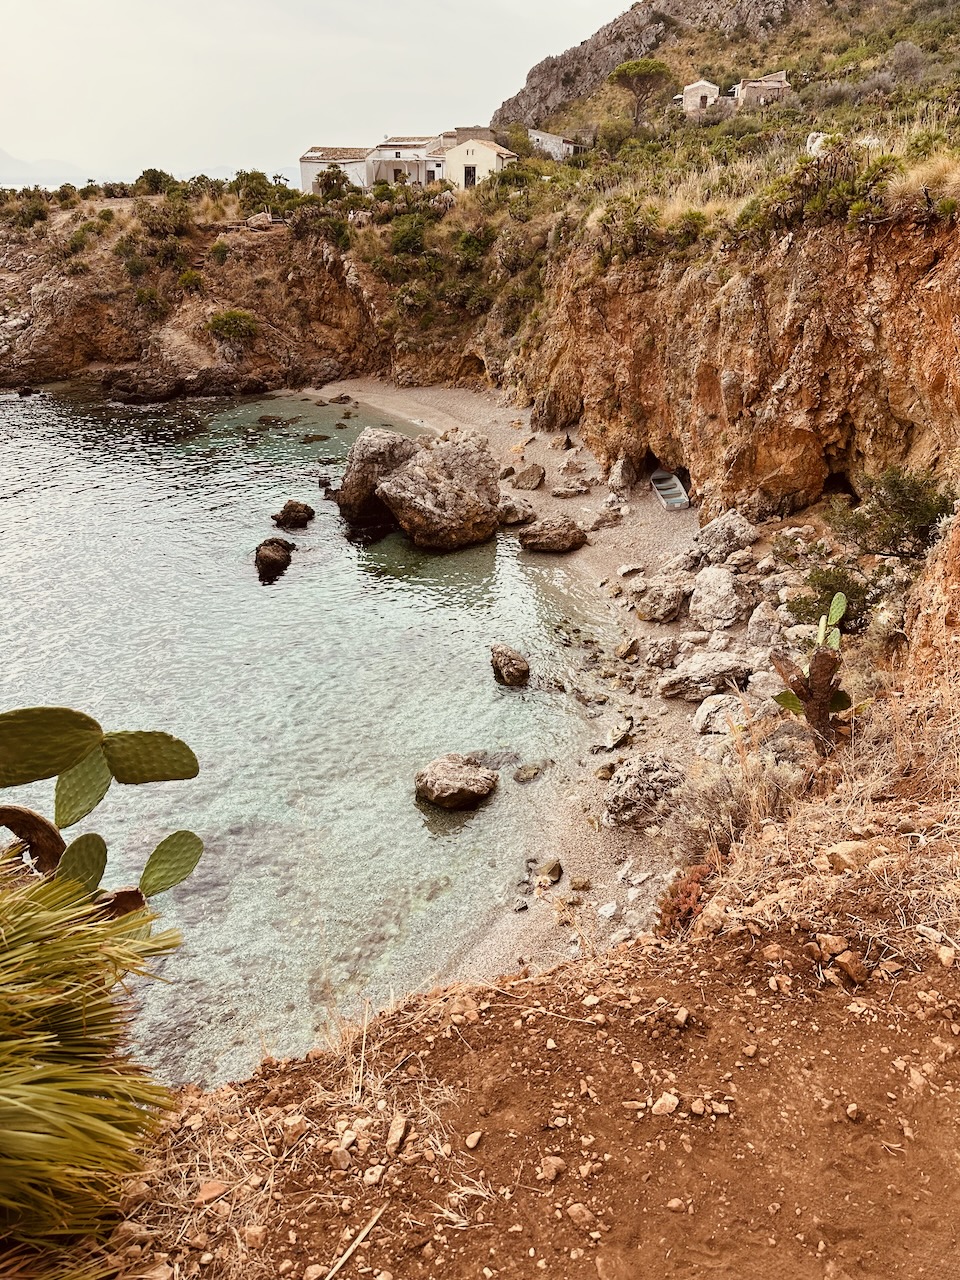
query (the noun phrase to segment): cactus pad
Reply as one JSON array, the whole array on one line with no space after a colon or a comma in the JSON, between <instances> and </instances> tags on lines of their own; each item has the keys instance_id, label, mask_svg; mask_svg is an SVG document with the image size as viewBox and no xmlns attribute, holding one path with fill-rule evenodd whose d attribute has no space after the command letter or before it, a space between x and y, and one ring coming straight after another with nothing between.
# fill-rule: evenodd
<instances>
[{"instance_id":1,"label":"cactus pad","mask_svg":"<svg viewBox=\"0 0 960 1280\"><path fill-rule=\"evenodd\" d=\"M56 873L56 879L71 879L81 884L87 893L94 893L100 884L107 862L107 847L101 836L91 833L82 835L68 845L61 858Z\"/></svg>"},{"instance_id":2,"label":"cactus pad","mask_svg":"<svg viewBox=\"0 0 960 1280\"><path fill-rule=\"evenodd\" d=\"M23 785L58 775L78 764L103 741L103 730L93 718L71 709L62 707L21 708L0 715L0 787Z\"/></svg>"},{"instance_id":3,"label":"cactus pad","mask_svg":"<svg viewBox=\"0 0 960 1280\"><path fill-rule=\"evenodd\" d=\"M62 829L77 823L97 806L107 791L113 779L102 748L97 747L75 766L60 775L57 780L55 794L55 820L58 827Z\"/></svg>"},{"instance_id":4,"label":"cactus pad","mask_svg":"<svg viewBox=\"0 0 960 1280\"><path fill-rule=\"evenodd\" d=\"M199 772L199 766L193 751L179 739L162 732L121 732L107 734L103 740L103 750L112 775L121 784L135 784L192 778Z\"/></svg>"},{"instance_id":5,"label":"cactus pad","mask_svg":"<svg viewBox=\"0 0 960 1280\"><path fill-rule=\"evenodd\" d=\"M194 833L187 831L178 831L167 837L158 845L149 858L140 879L139 886L144 895L148 897L164 892L178 884L192 873L203 853L203 842Z\"/></svg>"}]
</instances>

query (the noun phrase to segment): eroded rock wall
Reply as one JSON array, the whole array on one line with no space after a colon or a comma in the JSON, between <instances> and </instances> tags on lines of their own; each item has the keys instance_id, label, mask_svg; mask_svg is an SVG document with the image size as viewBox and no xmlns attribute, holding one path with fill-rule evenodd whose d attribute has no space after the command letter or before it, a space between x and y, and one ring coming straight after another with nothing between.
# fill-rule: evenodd
<instances>
[{"instance_id":1,"label":"eroded rock wall","mask_svg":"<svg viewBox=\"0 0 960 1280\"><path fill-rule=\"evenodd\" d=\"M767 252L718 253L711 262L677 263L633 260L600 273L595 255L583 249L553 269L546 323L513 365L534 405L534 426L552 431L580 425L590 446L610 464L623 453L636 462L686 468L707 517L733 505L754 516L789 512L818 499L826 486L855 488L862 474L893 464L950 469L960 437L960 247L952 230L903 227L874 227L854 234L838 226L786 237Z\"/></svg>"}]
</instances>

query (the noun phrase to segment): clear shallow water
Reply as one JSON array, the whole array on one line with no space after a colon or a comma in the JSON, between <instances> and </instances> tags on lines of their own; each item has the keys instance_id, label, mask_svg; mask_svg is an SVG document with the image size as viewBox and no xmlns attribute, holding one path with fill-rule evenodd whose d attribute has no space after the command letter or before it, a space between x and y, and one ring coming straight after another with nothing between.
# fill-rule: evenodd
<instances>
[{"instance_id":1,"label":"clear shallow water","mask_svg":"<svg viewBox=\"0 0 960 1280\"><path fill-rule=\"evenodd\" d=\"M323 501L319 476L338 481L349 446L363 426L386 424L416 434L417 429L364 408L339 431L341 408L283 399L139 408L52 394L24 399L0 395L0 642L0 706L68 704L93 714L109 729L163 728L187 740L202 762L198 779L149 787L113 787L98 810L72 831L97 830L111 849L105 885L135 882L149 850L169 831L188 826L204 838L207 852L191 880L155 901L165 921L183 929L185 944L162 965L164 979L145 988L138 1032L143 1053L167 1079L219 1080L246 1075L264 1053L297 1054L312 1046L332 1008L348 1012L428 982L454 946L463 946L512 892L526 856L549 853L551 818L565 760L591 740L588 724L563 693L500 688L489 670L489 645L501 639L524 650L541 673L569 677L574 668L554 629L565 617L601 635L605 618L561 559L525 556L513 536L445 557L419 552L397 534L367 548L347 541L335 504ZM551 757L559 763L530 786L515 785L507 767L493 802L467 817L430 813L413 802L412 776L424 762L449 750L514 751L525 761ZM308 530L288 535L298 546L287 574L270 586L260 585L252 562L256 544L275 531L269 517L288 497L309 501L318 513ZM52 782L4 794L52 813ZM262 427L263 413L300 421ZM314 433L330 434L328 442L303 443Z\"/></svg>"}]
</instances>

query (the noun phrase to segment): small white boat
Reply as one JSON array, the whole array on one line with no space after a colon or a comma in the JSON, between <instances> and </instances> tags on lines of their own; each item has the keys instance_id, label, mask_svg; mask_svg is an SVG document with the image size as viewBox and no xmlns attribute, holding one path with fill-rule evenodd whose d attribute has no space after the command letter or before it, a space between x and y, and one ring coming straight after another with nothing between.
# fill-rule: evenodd
<instances>
[{"instance_id":1,"label":"small white boat","mask_svg":"<svg viewBox=\"0 0 960 1280\"><path fill-rule=\"evenodd\" d=\"M651 486L665 509L672 510L678 510L688 508L691 504L689 498L681 482L676 474L660 468L651 475Z\"/></svg>"}]
</instances>

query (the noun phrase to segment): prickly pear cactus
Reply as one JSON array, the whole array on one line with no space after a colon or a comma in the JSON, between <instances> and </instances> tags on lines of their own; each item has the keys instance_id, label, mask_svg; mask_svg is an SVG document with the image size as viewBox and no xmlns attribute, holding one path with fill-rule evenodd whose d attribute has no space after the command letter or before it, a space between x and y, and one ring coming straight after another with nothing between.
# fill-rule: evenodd
<instances>
[{"instance_id":1,"label":"prickly pear cactus","mask_svg":"<svg viewBox=\"0 0 960 1280\"><path fill-rule=\"evenodd\" d=\"M89 814L100 802L108 790L113 778L102 747L98 746L77 764L58 777L55 792L55 820L58 827L62 829L73 825Z\"/></svg>"},{"instance_id":2,"label":"prickly pear cactus","mask_svg":"<svg viewBox=\"0 0 960 1280\"><path fill-rule=\"evenodd\" d=\"M23 785L55 776L74 767L103 740L103 729L93 718L69 708L59 707L38 707L14 710L0 715L0 787Z\"/></svg>"},{"instance_id":3,"label":"prickly pear cactus","mask_svg":"<svg viewBox=\"0 0 960 1280\"><path fill-rule=\"evenodd\" d=\"M192 778L199 773L199 764L193 751L179 739L162 732L119 732L106 734L103 741L104 754L114 778L121 784L135 784Z\"/></svg>"},{"instance_id":4,"label":"prickly pear cactus","mask_svg":"<svg viewBox=\"0 0 960 1280\"><path fill-rule=\"evenodd\" d=\"M150 897L174 887L189 876L195 868L203 852L203 842L194 833L187 831L178 831L167 837L156 847L148 860L140 879L139 886L145 896Z\"/></svg>"},{"instance_id":5,"label":"prickly pear cactus","mask_svg":"<svg viewBox=\"0 0 960 1280\"><path fill-rule=\"evenodd\" d=\"M94 893L99 886L106 867L107 859L107 846L100 835L89 833L80 836L67 846L58 865L55 878L73 880L81 884L87 893Z\"/></svg>"}]
</instances>

